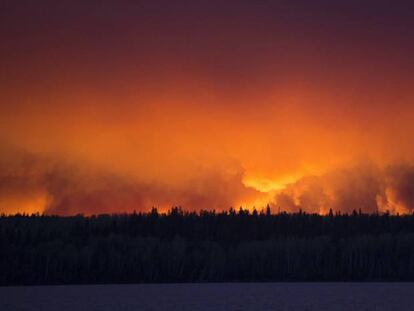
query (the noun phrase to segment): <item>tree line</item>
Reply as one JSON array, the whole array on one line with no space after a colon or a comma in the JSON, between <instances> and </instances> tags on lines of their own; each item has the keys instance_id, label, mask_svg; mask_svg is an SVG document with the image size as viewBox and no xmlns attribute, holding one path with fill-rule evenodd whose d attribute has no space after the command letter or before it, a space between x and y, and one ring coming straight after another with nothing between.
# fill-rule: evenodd
<instances>
[{"instance_id":1,"label":"tree line","mask_svg":"<svg viewBox=\"0 0 414 311\"><path fill-rule=\"evenodd\" d=\"M188 212L176 207L165 213L159 213L155 208L145 213L86 216L80 215L67 217L40 215L18 215L0 217L0 285L119 283L163 282L281 281L414 281L414 215L367 214L355 211L350 214L332 213L327 215L309 214L300 211L292 214L284 213L271 214L269 207L263 211L232 210L222 212L210 211Z\"/></svg>"}]
</instances>

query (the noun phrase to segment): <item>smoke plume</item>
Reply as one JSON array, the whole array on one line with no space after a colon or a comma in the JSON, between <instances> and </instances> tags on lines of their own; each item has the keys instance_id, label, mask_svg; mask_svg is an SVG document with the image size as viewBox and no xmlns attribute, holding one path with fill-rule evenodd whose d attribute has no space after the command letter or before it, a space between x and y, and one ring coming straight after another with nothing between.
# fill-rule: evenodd
<instances>
[{"instance_id":1,"label":"smoke plume","mask_svg":"<svg viewBox=\"0 0 414 311\"><path fill-rule=\"evenodd\" d=\"M335 169L319 176L306 176L291 184L275 195L272 205L276 208L287 211L296 211L300 210L318 213L326 213L330 210L348 213L360 210L367 213L385 212L396 213L412 213L414 206L414 166L406 163L388 165L382 168L372 164L362 164L346 168Z\"/></svg>"}]
</instances>

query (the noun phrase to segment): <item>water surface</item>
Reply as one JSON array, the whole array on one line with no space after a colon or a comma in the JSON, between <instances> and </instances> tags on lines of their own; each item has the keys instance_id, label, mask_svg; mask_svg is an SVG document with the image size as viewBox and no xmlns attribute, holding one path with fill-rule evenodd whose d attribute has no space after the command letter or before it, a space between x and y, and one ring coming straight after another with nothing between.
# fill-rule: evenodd
<instances>
[{"instance_id":1,"label":"water surface","mask_svg":"<svg viewBox=\"0 0 414 311\"><path fill-rule=\"evenodd\" d=\"M407 311L414 310L414 283L218 283L207 283L205 284L157 284L56 286L0 287L0 310L9 311L17 310L42 311L69 311L80 310L95 311L118 310L122 311L137 310L175 310L179 311L210 310L278 310L282 311L299 310L344 310Z\"/></svg>"}]
</instances>

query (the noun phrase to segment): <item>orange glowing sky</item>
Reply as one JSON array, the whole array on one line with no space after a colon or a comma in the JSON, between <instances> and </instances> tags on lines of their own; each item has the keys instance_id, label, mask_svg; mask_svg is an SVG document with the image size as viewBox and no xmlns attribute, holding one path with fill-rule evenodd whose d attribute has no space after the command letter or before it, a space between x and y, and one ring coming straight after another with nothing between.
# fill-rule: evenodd
<instances>
[{"instance_id":1,"label":"orange glowing sky","mask_svg":"<svg viewBox=\"0 0 414 311\"><path fill-rule=\"evenodd\" d=\"M177 204L188 210L213 209L221 210L240 206L261 208L269 203L273 209L295 210L300 209L324 213L330 208L347 211L360 208L369 211L410 212L414 206L414 122L414 60L414 5L403 1L212 1L73 1L5 1L0 6L0 213L41 212L62 214L145 211L154 206L165 209Z\"/></svg>"}]
</instances>

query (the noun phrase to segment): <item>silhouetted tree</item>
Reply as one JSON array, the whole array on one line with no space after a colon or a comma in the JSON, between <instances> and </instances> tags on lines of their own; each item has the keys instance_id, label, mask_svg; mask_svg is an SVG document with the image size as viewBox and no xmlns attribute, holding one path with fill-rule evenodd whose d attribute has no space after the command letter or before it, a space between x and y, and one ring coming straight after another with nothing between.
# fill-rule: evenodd
<instances>
[{"instance_id":1,"label":"silhouetted tree","mask_svg":"<svg viewBox=\"0 0 414 311\"><path fill-rule=\"evenodd\" d=\"M149 213L135 212L131 214L62 217L39 215L0 216L0 285L26 284L124 283L153 282L221 281L374 281L414 281L414 215L394 216L388 213L367 215L359 211L348 215L329 211L328 215L308 214L302 211L294 214L282 213L272 214L268 205L265 212L249 211L243 209L220 212L213 211L187 212L176 206L165 214L159 213L155 207Z\"/></svg>"}]
</instances>

